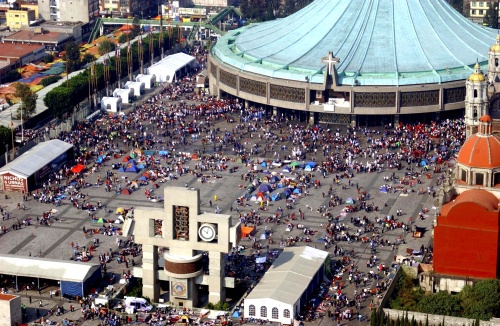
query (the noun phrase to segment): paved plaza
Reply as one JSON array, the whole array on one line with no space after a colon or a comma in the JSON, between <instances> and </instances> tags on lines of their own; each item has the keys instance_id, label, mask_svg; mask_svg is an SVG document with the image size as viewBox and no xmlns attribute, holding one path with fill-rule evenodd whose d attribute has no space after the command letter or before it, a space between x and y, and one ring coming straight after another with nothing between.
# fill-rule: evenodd
<instances>
[{"instance_id":1,"label":"paved plaza","mask_svg":"<svg viewBox=\"0 0 500 326\"><path fill-rule=\"evenodd\" d=\"M237 199L245 194L248 181L242 181L242 174L249 173L249 167L230 156L228 168L238 168L234 174L228 170L212 172L221 178L208 178L208 182L201 183L199 178L190 173L184 174L177 179L157 184L161 187L152 191L154 195L163 195L164 187L175 186L200 188L202 211L215 212L218 206L221 214L231 214L235 224L239 218L236 207L243 213L255 210L261 213L262 221L276 212L279 206L284 210L284 216L293 213L297 216L300 208L306 219L293 221L317 232L309 243L300 242L296 245L308 245L325 250L324 243L317 240L324 235L328 220L317 211L320 206L327 205L330 199L323 196L332 184L333 192L344 200L350 197L357 199L364 191L371 196L367 202L380 210L368 212L364 210L347 214L338 222L346 225L350 234L356 233L357 227L351 223L351 217L366 217L374 223L377 217L382 219L387 215L396 215L398 209L402 210L402 216L395 218L399 222L408 223L411 217L414 225L425 231L422 238L414 238L411 233L404 233L401 228L386 231L380 237L393 243L404 237L405 242L394 249L390 246L376 246L378 262L390 267L396 255L407 256L407 249L419 249L422 245L427 246L431 241L435 199L427 193L418 195L418 189L434 185L441 174L430 173L431 179L420 175L421 184L404 188L416 190L403 195L401 191L384 193L380 191L381 186L392 182L383 179L395 175L394 186L404 177L407 170L405 164L401 170L393 169L369 173L355 173L350 187L346 178L340 180L340 184L334 184L333 175L329 174L325 177L319 172L313 170L311 178L320 180L322 186L307 188L309 194L298 199L294 208L287 210L285 200L271 202L267 211L260 211L258 202L246 201L244 206L236 205ZM72 243L88 247L92 245L96 236L101 243L90 263L99 264L98 254L117 249L116 236L95 235L91 237L86 236L82 230L96 228L86 210L78 210L66 199L58 206L36 202L31 198L25 202L26 210L16 208L18 203L23 203L21 194L9 193L7 198L1 197L0 204L10 215L10 219L1 222L9 230L0 236L0 253L5 254L70 260L73 255ZM150 201L146 198L145 191L153 188L150 184L142 187L128 195L119 194L114 191L106 192L103 186L91 186L81 191L88 196L85 200L96 207L99 200L103 208L96 210L95 215L100 218L116 220L115 210L119 207L127 208L143 206L162 207L162 203ZM28 308L29 321L35 320L35 308L39 307L39 299L43 302L42 313L61 304L68 310L70 305L75 303L63 298L50 298L48 289L42 292L26 291L18 293ZM369 270L365 264L372 255L370 242L354 241L335 242L348 252L355 250L353 262L366 274ZM295 228L290 232L286 232L287 224L263 223L257 227L257 240L267 227L271 231L273 242L268 249L280 249L280 240L292 236L304 236L303 231ZM138 180L144 172L134 173L119 172L110 169L112 164L122 162L123 156L106 161L99 171L86 175L85 180L93 185L100 179L104 178L108 170L115 172L123 185L126 177L130 180ZM58 210L50 226L37 225L36 219L51 209ZM125 266L114 259L108 266L108 271L116 274L117 281ZM77 321L82 316L78 308L75 312L48 318L59 322L64 318ZM362 303L361 314L369 318L369 302L377 303L380 298L370 297ZM194 140L182 149L187 153L202 148L201 140ZM243 135L250 144L257 142L264 147L264 140L258 137L259 132L253 132L252 137L248 134ZM33 224L14 231L12 225L27 218L32 218ZM355 287L346 281L348 273L344 273L345 293L352 299ZM323 155L319 150L317 154L308 153L305 162L311 161L322 162ZM235 126L223 119L215 125L222 130L231 130ZM333 216L340 216L346 204L342 204L329 210ZM248 248L244 254L251 254L252 240L245 238L240 244ZM288 142L278 143L286 146L286 150L278 151L281 156L288 154L294 145ZM329 325L333 323L327 316L313 322L315 324ZM423 220L416 217L423 208L429 209ZM269 166L269 172L275 171L280 175L283 168ZM365 288L373 288L378 281L371 279ZM161 158L161 165L171 164L171 159ZM100 321L85 321L84 325L97 325ZM185 162L192 169L197 161L189 161ZM295 172L303 173L303 169L298 169L287 176L294 177ZM366 146L366 138L361 137L361 147ZM135 263L141 265L141 255L135 258ZM366 158L354 158L359 162L367 162ZM420 173L420 167L413 166L413 170ZM264 249L267 244L266 240L261 240ZM333 253L333 246L329 246L327 250ZM255 157L256 162L264 159ZM342 133L347 129L340 127ZM300 123L296 120L289 123ZM343 325L350 323L344 320ZM262 170L258 175L264 175ZM324 126L334 128L338 126Z\"/></svg>"}]
</instances>

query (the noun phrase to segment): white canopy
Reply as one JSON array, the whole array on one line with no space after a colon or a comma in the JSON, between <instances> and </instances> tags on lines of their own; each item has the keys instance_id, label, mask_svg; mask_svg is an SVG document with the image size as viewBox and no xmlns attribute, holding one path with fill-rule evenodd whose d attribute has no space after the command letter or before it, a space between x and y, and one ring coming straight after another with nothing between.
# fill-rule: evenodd
<instances>
[{"instance_id":1,"label":"white canopy","mask_svg":"<svg viewBox=\"0 0 500 326\"><path fill-rule=\"evenodd\" d=\"M122 99L122 103L129 103L131 98L134 96L134 93L133 89L122 89L118 88L113 91L113 96L115 97L119 97Z\"/></svg>"},{"instance_id":2,"label":"white canopy","mask_svg":"<svg viewBox=\"0 0 500 326\"><path fill-rule=\"evenodd\" d=\"M133 89L134 93L135 96L138 97L142 95L140 94L144 91L145 87L144 83L142 82L127 81L125 84L125 88L128 89Z\"/></svg>"},{"instance_id":3,"label":"white canopy","mask_svg":"<svg viewBox=\"0 0 500 326\"><path fill-rule=\"evenodd\" d=\"M175 73L186 66L189 65L193 66L195 63L195 57L188 55L184 53L176 53L165 58L152 66L148 68L148 74L153 74L157 77L159 82L173 82L175 78Z\"/></svg>"},{"instance_id":4,"label":"white canopy","mask_svg":"<svg viewBox=\"0 0 500 326\"><path fill-rule=\"evenodd\" d=\"M328 252L310 247L306 246L302 247L285 248L278 258L277 258L263 277L246 298L244 302L244 316L253 317L281 323L290 324L290 320L294 317L301 305L300 299L318 272L323 266L328 255ZM261 308L266 306L267 316L260 316ZM272 309L278 309L278 318L272 318ZM253 306L254 315L250 314L250 306ZM322 282L322 279L316 281ZM288 310L286 314L284 310Z\"/></svg>"},{"instance_id":5,"label":"white canopy","mask_svg":"<svg viewBox=\"0 0 500 326\"><path fill-rule=\"evenodd\" d=\"M0 255L0 274L13 275L18 276L49 279L61 281L80 282L84 281L92 275L100 266L87 263L76 262L63 260L46 259L31 257L22 257L15 255L3 254L5 255Z\"/></svg>"},{"instance_id":6,"label":"white canopy","mask_svg":"<svg viewBox=\"0 0 500 326\"><path fill-rule=\"evenodd\" d=\"M103 97L101 101L101 109L108 112L116 112L114 113L121 111L122 107L122 101L121 97Z\"/></svg>"},{"instance_id":7,"label":"white canopy","mask_svg":"<svg viewBox=\"0 0 500 326\"><path fill-rule=\"evenodd\" d=\"M149 75L139 74L138 76L137 74L136 81L139 82L143 82L145 87L145 89L149 89L153 86L156 81L156 76L154 75Z\"/></svg>"},{"instance_id":8,"label":"white canopy","mask_svg":"<svg viewBox=\"0 0 500 326\"><path fill-rule=\"evenodd\" d=\"M33 148L7 164L0 169L0 175L7 173L11 173L19 177L28 178L40 169L48 164L62 154L66 152L73 147L73 145L57 139L53 139L39 144L34 147Z\"/></svg>"}]
</instances>

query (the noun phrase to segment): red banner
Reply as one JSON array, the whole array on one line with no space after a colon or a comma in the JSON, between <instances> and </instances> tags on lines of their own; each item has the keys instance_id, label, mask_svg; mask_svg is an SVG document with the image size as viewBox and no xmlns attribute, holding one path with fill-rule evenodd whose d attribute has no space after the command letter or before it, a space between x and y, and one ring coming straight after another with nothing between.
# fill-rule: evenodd
<instances>
[{"instance_id":1,"label":"red banner","mask_svg":"<svg viewBox=\"0 0 500 326\"><path fill-rule=\"evenodd\" d=\"M23 190L27 191L26 179L18 177L12 174L9 173L2 175L3 179L3 187L5 191L15 191L22 192Z\"/></svg>"}]
</instances>

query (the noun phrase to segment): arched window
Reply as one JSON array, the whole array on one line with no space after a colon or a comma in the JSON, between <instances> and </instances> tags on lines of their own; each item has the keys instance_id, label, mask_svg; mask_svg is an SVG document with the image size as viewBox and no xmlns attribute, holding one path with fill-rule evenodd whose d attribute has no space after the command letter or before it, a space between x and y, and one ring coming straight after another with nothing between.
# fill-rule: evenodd
<instances>
[{"instance_id":1,"label":"arched window","mask_svg":"<svg viewBox=\"0 0 500 326\"><path fill-rule=\"evenodd\" d=\"M474 90L474 98L477 98L478 96L478 92L475 88Z\"/></svg>"},{"instance_id":2,"label":"arched window","mask_svg":"<svg viewBox=\"0 0 500 326\"><path fill-rule=\"evenodd\" d=\"M283 317L286 318L290 318L290 311L289 309L285 309L283 312Z\"/></svg>"},{"instance_id":3,"label":"arched window","mask_svg":"<svg viewBox=\"0 0 500 326\"><path fill-rule=\"evenodd\" d=\"M498 58L495 58L495 66L498 67L499 65L499 63Z\"/></svg>"},{"instance_id":4,"label":"arched window","mask_svg":"<svg viewBox=\"0 0 500 326\"><path fill-rule=\"evenodd\" d=\"M260 313L260 317L266 317L267 319L267 307L265 306L261 306Z\"/></svg>"},{"instance_id":5,"label":"arched window","mask_svg":"<svg viewBox=\"0 0 500 326\"><path fill-rule=\"evenodd\" d=\"M274 307L272 309L272 319L278 319L279 317L279 315L278 308Z\"/></svg>"},{"instance_id":6,"label":"arched window","mask_svg":"<svg viewBox=\"0 0 500 326\"><path fill-rule=\"evenodd\" d=\"M249 316L255 316L255 307L254 305L250 305L249 308Z\"/></svg>"},{"instance_id":7,"label":"arched window","mask_svg":"<svg viewBox=\"0 0 500 326\"><path fill-rule=\"evenodd\" d=\"M475 121L478 117L478 112L476 108L476 106L473 111L473 118Z\"/></svg>"}]
</instances>

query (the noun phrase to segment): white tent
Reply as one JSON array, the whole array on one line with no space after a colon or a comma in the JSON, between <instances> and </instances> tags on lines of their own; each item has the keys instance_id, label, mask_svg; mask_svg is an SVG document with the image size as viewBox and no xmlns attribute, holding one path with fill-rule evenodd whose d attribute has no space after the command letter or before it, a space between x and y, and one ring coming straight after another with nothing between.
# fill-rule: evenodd
<instances>
[{"instance_id":1,"label":"white tent","mask_svg":"<svg viewBox=\"0 0 500 326\"><path fill-rule=\"evenodd\" d=\"M175 76L176 72L183 68L187 66L194 66L196 63L195 57L188 55L184 53L176 53L165 58L152 66L148 68L148 74L154 74L157 78L159 82L172 82L175 80Z\"/></svg>"},{"instance_id":2,"label":"white tent","mask_svg":"<svg viewBox=\"0 0 500 326\"><path fill-rule=\"evenodd\" d=\"M154 75L150 75L138 74L135 81L144 83L145 89L151 89L154 85L156 81L156 76Z\"/></svg>"},{"instance_id":3,"label":"white tent","mask_svg":"<svg viewBox=\"0 0 500 326\"><path fill-rule=\"evenodd\" d=\"M133 98L134 94L134 90L132 89L122 89L118 88L113 91L113 97L119 97L122 99L122 103L130 103L130 100Z\"/></svg>"},{"instance_id":4,"label":"white tent","mask_svg":"<svg viewBox=\"0 0 500 326\"><path fill-rule=\"evenodd\" d=\"M137 97L142 96L140 95L144 92L145 86L143 82L131 81L127 81L125 84L125 88L128 89L133 89L134 91L134 95Z\"/></svg>"},{"instance_id":5,"label":"white tent","mask_svg":"<svg viewBox=\"0 0 500 326\"><path fill-rule=\"evenodd\" d=\"M306 246L302 247L285 248L260 281L254 288L247 297L244 302L244 317L253 318L277 322L284 324L293 324L293 317L300 312L300 307L308 300L312 298L313 288L323 281L324 271L324 265L328 256L328 252L310 247Z\"/></svg>"},{"instance_id":6,"label":"white tent","mask_svg":"<svg viewBox=\"0 0 500 326\"><path fill-rule=\"evenodd\" d=\"M122 101L121 97L103 97L101 101L101 109L108 112L114 112L112 113L120 112L122 109Z\"/></svg>"}]
</instances>

